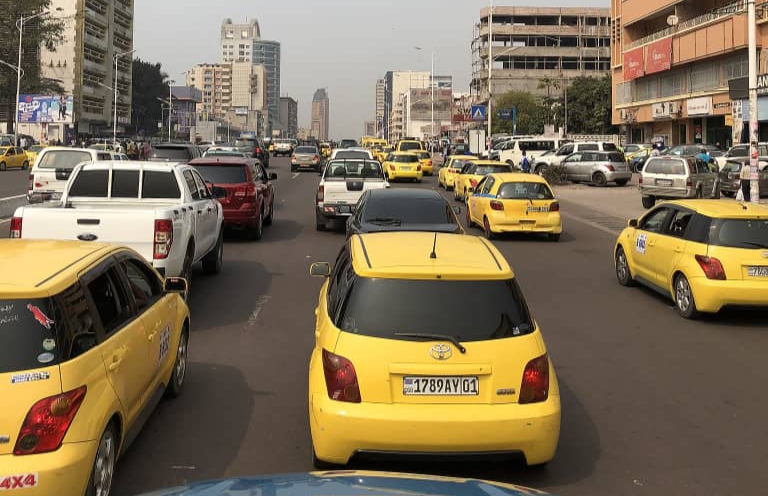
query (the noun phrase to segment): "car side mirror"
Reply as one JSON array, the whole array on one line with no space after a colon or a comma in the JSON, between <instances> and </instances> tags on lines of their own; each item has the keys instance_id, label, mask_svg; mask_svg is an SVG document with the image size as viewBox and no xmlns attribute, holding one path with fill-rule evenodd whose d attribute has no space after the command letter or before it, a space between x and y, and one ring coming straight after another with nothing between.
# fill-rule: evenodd
<instances>
[{"instance_id":1,"label":"car side mirror","mask_svg":"<svg viewBox=\"0 0 768 496\"><path fill-rule=\"evenodd\" d=\"M226 198L227 194L227 192L225 188L213 186L211 189L212 196L216 199L221 199Z\"/></svg>"},{"instance_id":2,"label":"car side mirror","mask_svg":"<svg viewBox=\"0 0 768 496\"><path fill-rule=\"evenodd\" d=\"M459 214L461 213L461 208L458 206L453 206L452 209L454 213L458 215Z\"/></svg>"},{"instance_id":3,"label":"car side mirror","mask_svg":"<svg viewBox=\"0 0 768 496\"><path fill-rule=\"evenodd\" d=\"M277 173L273 173L275 172L269 174L269 180L277 180L278 178L278 177Z\"/></svg>"},{"instance_id":4,"label":"car side mirror","mask_svg":"<svg viewBox=\"0 0 768 496\"><path fill-rule=\"evenodd\" d=\"M317 262L310 265L310 275L313 277L329 277L331 273L331 267L330 263L326 262Z\"/></svg>"},{"instance_id":5,"label":"car side mirror","mask_svg":"<svg viewBox=\"0 0 768 496\"><path fill-rule=\"evenodd\" d=\"M628 222L628 226L631 227L635 228L638 227L639 223L638 224L638 219L630 219Z\"/></svg>"},{"instance_id":6,"label":"car side mirror","mask_svg":"<svg viewBox=\"0 0 768 496\"><path fill-rule=\"evenodd\" d=\"M167 293L179 293L186 296L188 289L188 284L186 279L178 277L167 277L164 282L164 291Z\"/></svg>"}]
</instances>

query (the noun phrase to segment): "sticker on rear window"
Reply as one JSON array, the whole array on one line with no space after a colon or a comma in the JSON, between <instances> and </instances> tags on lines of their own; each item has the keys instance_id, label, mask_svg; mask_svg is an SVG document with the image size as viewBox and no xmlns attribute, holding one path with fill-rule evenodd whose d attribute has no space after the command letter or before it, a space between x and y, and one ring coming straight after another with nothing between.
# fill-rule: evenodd
<instances>
[{"instance_id":1,"label":"sticker on rear window","mask_svg":"<svg viewBox=\"0 0 768 496\"><path fill-rule=\"evenodd\" d=\"M40 354L37 358L38 362L44 364L52 362L54 360L55 356L54 354L48 352Z\"/></svg>"},{"instance_id":2,"label":"sticker on rear window","mask_svg":"<svg viewBox=\"0 0 768 496\"><path fill-rule=\"evenodd\" d=\"M14 304L5 304L0 306L0 325L3 325L19 321L20 319L19 315L13 312L14 308Z\"/></svg>"},{"instance_id":3,"label":"sticker on rear window","mask_svg":"<svg viewBox=\"0 0 768 496\"><path fill-rule=\"evenodd\" d=\"M27 308L33 315L36 321L42 326L49 330L54 323L54 321L45 315L40 308L32 304L28 304Z\"/></svg>"},{"instance_id":4,"label":"sticker on rear window","mask_svg":"<svg viewBox=\"0 0 768 496\"><path fill-rule=\"evenodd\" d=\"M646 250L647 240L647 235L643 233L639 234L636 240L636 251L641 254L645 254Z\"/></svg>"},{"instance_id":5,"label":"sticker on rear window","mask_svg":"<svg viewBox=\"0 0 768 496\"><path fill-rule=\"evenodd\" d=\"M27 473L27 474L0 476L0 491L9 490L20 489L34 487L38 485L38 473Z\"/></svg>"},{"instance_id":6,"label":"sticker on rear window","mask_svg":"<svg viewBox=\"0 0 768 496\"><path fill-rule=\"evenodd\" d=\"M43 349L46 351L51 351L55 349L56 345L56 343L54 339L45 339L42 344Z\"/></svg>"},{"instance_id":7,"label":"sticker on rear window","mask_svg":"<svg viewBox=\"0 0 768 496\"><path fill-rule=\"evenodd\" d=\"M50 373L43 371L41 372L37 372L20 374L16 374L12 376L11 380L11 384L16 384L46 380L50 379Z\"/></svg>"}]
</instances>

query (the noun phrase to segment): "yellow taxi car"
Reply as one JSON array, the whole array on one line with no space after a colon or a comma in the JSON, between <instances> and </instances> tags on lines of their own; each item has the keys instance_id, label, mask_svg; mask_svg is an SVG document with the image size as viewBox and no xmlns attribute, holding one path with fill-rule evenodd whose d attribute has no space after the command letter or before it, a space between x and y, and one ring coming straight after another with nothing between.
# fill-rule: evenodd
<instances>
[{"instance_id":1,"label":"yellow taxi car","mask_svg":"<svg viewBox=\"0 0 768 496\"><path fill-rule=\"evenodd\" d=\"M458 201L465 201L469 192L476 187L480 180L487 175L493 173L510 173L515 171L514 166L497 161L475 159L465 164L459 174L455 176L454 193L454 199Z\"/></svg>"},{"instance_id":2,"label":"yellow taxi car","mask_svg":"<svg viewBox=\"0 0 768 496\"><path fill-rule=\"evenodd\" d=\"M417 156L422 167L423 174L429 176L433 175L433 162L431 153L427 151L415 151L411 153L413 153Z\"/></svg>"},{"instance_id":3,"label":"yellow taxi car","mask_svg":"<svg viewBox=\"0 0 768 496\"><path fill-rule=\"evenodd\" d=\"M501 253L482 237L421 232L394 232L352 235L342 249L333 267L328 263L313 263L310 274L328 278L321 289L316 314L316 341L309 365L309 415L315 467L349 463L351 458L382 455L523 454L528 465L543 465L554 457L560 432L560 402L558 382L537 322L532 317L513 272Z\"/></svg>"},{"instance_id":4,"label":"yellow taxi car","mask_svg":"<svg viewBox=\"0 0 768 496\"><path fill-rule=\"evenodd\" d=\"M47 148L47 145L40 144L36 144L29 147L26 152L28 159L29 167L33 166L36 160L39 153L45 148Z\"/></svg>"},{"instance_id":5,"label":"yellow taxi car","mask_svg":"<svg viewBox=\"0 0 768 496\"><path fill-rule=\"evenodd\" d=\"M410 140L404 139L397 142L395 147L395 151L400 152L415 151L422 150L426 150L422 142L417 140Z\"/></svg>"},{"instance_id":6,"label":"yellow taxi car","mask_svg":"<svg viewBox=\"0 0 768 496\"><path fill-rule=\"evenodd\" d=\"M476 160L477 157L469 155L450 155L438 171L438 185L446 190L451 191L454 187L456 177L460 172L466 163L472 160Z\"/></svg>"},{"instance_id":7,"label":"yellow taxi car","mask_svg":"<svg viewBox=\"0 0 768 496\"><path fill-rule=\"evenodd\" d=\"M0 171L4 171L10 168L18 168L24 170L28 169L30 164L29 158L23 148L10 146L3 147L0 147Z\"/></svg>"},{"instance_id":8,"label":"yellow taxi car","mask_svg":"<svg viewBox=\"0 0 768 496\"><path fill-rule=\"evenodd\" d=\"M0 489L19 489L24 495L75 495L108 494L116 461L126 447L126 440L136 433L165 392L172 397L180 394L186 376L189 311L180 294L186 291L186 280L173 278L163 279L140 255L129 249L105 244L68 241L12 240L0 240L0 399Z\"/></svg>"},{"instance_id":9,"label":"yellow taxi car","mask_svg":"<svg viewBox=\"0 0 768 496\"><path fill-rule=\"evenodd\" d=\"M423 174L422 166L417 155L411 152L392 152L386 158L382 165L386 176L389 181L404 179L410 179L418 182L422 182Z\"/></svg>"},{"instance_id":10,"label":"yellow taxi car","mask_svg":"<svg viewBox=\"0 0 768 496\"><path fill-rule=\"evenodd\" d=\"M321 157L326 158L330 157L332 150L330 143L321 143L320 145Z\"/></svg>"},{"instance_id":11,"label":"yellow taxi car","mask_svg":"<svg viewBox=\"0 0 768 496\"><path fill-rule=\"evenodd\" d=\"M639 282L671 297L675 303L678 314L685 318L697 318L703 313L715 313L727 306L768 306L768 206L731 201L691 200L665 201L638 219L632 219L617 239L614 256L617 279L621 285L629 286Z\"/></svg>"},{"instance_id":12,"label":"yellow taxi car","mask_svg":"<svg viewBox=\"0 0 768 496\"><path fill-rule=\"evenodd\" d=\"M389 154L393 152L393 147L391 146L384 146L379 150L378 150L375 156L375 157L379 162L383 163L389 155Z\"/></svg>"},{"instance_id":13,"label":"yellow taxi car","mask_svg":"<svg viewBox=\"0 0 768 496\"><path fill-rule=\"evenodd\" d=\"M563 230L559 204L546 180L538 175L522 173L487 174L478 184L474 191L469 192L466 213L468 228L478 224L482 229L486 238L492 239L499 233L519 232L526 233L545 233L550 241L558 241Z\"/></svg>"}]
</instances>

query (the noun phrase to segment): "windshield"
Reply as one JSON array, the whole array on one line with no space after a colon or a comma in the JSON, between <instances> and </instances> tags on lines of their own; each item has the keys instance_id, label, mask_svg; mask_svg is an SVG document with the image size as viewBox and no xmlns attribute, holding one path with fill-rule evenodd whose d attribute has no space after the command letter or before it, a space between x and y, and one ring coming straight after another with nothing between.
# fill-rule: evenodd
<instances>
[{"instance_id":1,"label":"windshield","mask_svg":"<svg viewBox=\"0 0 768 496\"><path fill-rule=\"evenodd\" d=\"M379 162L370 160L362 161L358 160L354 161L345 161L333 160L327 166L325 172L325 178L330 179L339 178L343 179L350 178L384 179L383 171Z\"/></svg>"},{"instance_id":2,"label":"windshield","mask_svg":"<svg viewBox=\"0 0 768 496\"><path fill-rule=\"evenodd\" d=\"M400 225L407 224L456 224L451 206L441 198L416 198L400 197L395 199L371 199L366 203L363 218L364 223L381 219L396 220Z\"/></svg>"},{"instance_id":3,"label":"windshield","mask_svg":"<svg viewBox=\"0 0 768 496\"><path fill-rule=\"evenodd\" d=\"M247 156L242 152L231 150L208 150L204 153L203 157L218 156L241 157Z\"/></svg>"},{"instance_id":4,"label":"windshield","mask_svg":"<svg viewBox=\"0 0 768 496\"><path fill-rule=\"evenodd\" d=\"M542 183L526 182L508 182L501 185L497 193L498 198L503 199L525 199L550 200L554 198L553 194L548 185Z\"/></svg>"},{"instance_id":5,"label":"windshield","mask_svg":"<svg viewBox=\"0 0 768 496\"><path fill-rule=\"evenodd\" d=\"M478 165L474 173L474 174L479 175L486 175L496 173L504 173L511 172L511 167L506 165Z\"/></svg>"},{"instance_id":6,"label":"windshield","mask_svg":"<svg viewBox=\"0 0 768 496\"><path fill-rule=\"evenodd\" d=\"M89 152L74 150L49 150L44 153L37 164L37 168L52 169L72 169L77 165L84 162L92 162L92 156Z\"/></svg>"},{"instance_id":7,"label":"windshield","mask_svg":"<svg viewBox=\"0 0 768 496\"><path fill-rule=\"evenodd\" d=\"M221 184L232 184L247 183L246 165L220 165L195 165L195 169L202 175L205 181L216 185Z\"/></svg>"},{"instance_id":8,"label":"windshield","mask_svg":"<svg viewBox=\"0 0 768 496\"><path fill-rule=\"evenodd\" d=\"M364 151L346 150L338 151L335 156L336 159L369 159L370 157L369 152Z\"/></svg>"},{"instance_id":9,"label":"windshield","mask_svg":"<svg viewBox=\"0 0 768 496\"><path fill-rule=\"evenodd\" d=\"M40 368L58 363L56 347L57 343L55 323L59 320L48 299L0 299L0 374Z\"/></svg>"},{"instance_id":10,"label":"windshield","mask_svg":"<svg viewBox=\"0 0 768 496\"><path fill-rule=\"evenodd\" d=\"M29 147L28 151L31 152L36 153L44 149L44 147L40 145L34 145L30 147Z\"/></svg>"},{"instance_id":11,"label":"windshield","mask_svg":"<svg viewBox=\"0 0 768 496\"><path fill-rule=\"evenodd\" d=\"M678 159L666 159L660 158L658 159L653 159L649 161L643 170L644 173L666 174L677 175L685 175L687 171L686 172L685 161Z\"/></svg>"},{"instance_id":12,"label":"windshield","mask_svg":"<svg viewBox=\"0 0 768 496\"><path fill-rule=\"evenodd\" d=\"M421 160L431 159L431 155L429 152L423 151L419 151L421 152L416 152L417 157Z\"/></svg>"},{"instance_id":13,"label":"windshield","mask_svg":"<svg viewBox=\"0 0 768 496\"><path fill-rule=\"evenodd\" d=\"M421 143L417 142L401 142L399 148L400 151L421 150L422 148Z\"/></svg>"},{"instance_id":14,"label":"windshield","mask_svg":"<svg viewBox=\"0 0 768 496\"><path fill-rule=\"evenodd\" d=\"M163 159L171 161L188 161L192 159L190 152L186 147L163 147L161 148L155 148L152 153L152 158L157 159Z\"/></svg>"},{"instance_id":15,"label":"windshield","mask_svg":"<svg viewBox=\"0 0 768 496\"><path fill-rule=\"evenodd\" d=\"M418 157L414 155L393 155L390 159L389 161L397 163L411 163L418 162Z\"/></svg>"},{"instance_id":16,"label":"windshield","mask_svg":"<svg viewBox=\"0 0 768 496\"><path fill-rule=\"evenodd\" d=\"M336 324L341 329L347 332L388 339L410 339L394 333L433 333L453 336L463 342L482 341L512 337L532 331L532 322L522 294L515 280L482 281L420 280L385 279L356 277L342 306Z\"/></svg>"},{"instance_id":17,"label":"windshield","mask_svg":"<svg viewBox=\"0 0 768 496\"><path fill-rule=\"evenodd\" d=\"M726 247L757 249L768 249L768 219L713 219L710 227L709 240L709 244Z\"/></svg>"}]
</instances>

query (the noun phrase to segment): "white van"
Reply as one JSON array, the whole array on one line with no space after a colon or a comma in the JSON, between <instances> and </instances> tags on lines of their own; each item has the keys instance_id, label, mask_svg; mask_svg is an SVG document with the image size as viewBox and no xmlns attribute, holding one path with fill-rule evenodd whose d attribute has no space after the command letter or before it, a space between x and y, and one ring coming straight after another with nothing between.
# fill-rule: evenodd
<instances>
[{"instance_id":1,"label":"white van","mask_svg":"<svg viewBox=\"0 0 768 496\"><path fill-rule=\"evenodd\" d=\"M548 151L558 149L565 144L571 142L571 140L559 138L552 138L536 137L530 138L518 139L506 142L499 147L499 160L514 166L519 166L522 159L522 153L524 150L532 166L536 157Z\"/></svg>"},{"instance_id":2,"label":"white van","mask_svg":"<svg viewBox=\"0 0 768 496\"><path fill-rule=\"evenodd\" d=\"M60 199L71 174L76 165L86 162L105 161L113 160L111 151L80 148L56 147L48 147L41 150L30 172L27 197L29 203L40 203L46 201L56 201Z\"/></svg>"}]
</instances>

